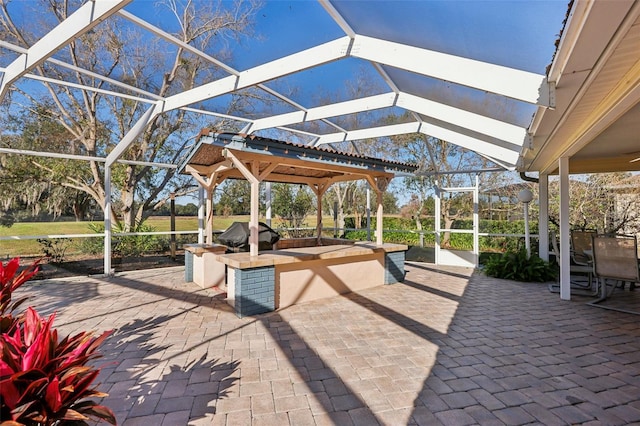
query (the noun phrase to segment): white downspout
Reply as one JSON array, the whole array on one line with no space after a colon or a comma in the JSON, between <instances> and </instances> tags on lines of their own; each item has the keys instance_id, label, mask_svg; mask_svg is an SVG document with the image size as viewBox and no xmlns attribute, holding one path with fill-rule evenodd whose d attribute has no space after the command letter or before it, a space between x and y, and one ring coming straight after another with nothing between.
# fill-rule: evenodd
<instances>
[{"instance_id":1,"label":"white downspout","mask_svg":"<svg viewBox=\"0 0 640 426\"><path fill-rule=\"evenodd\" d=\"M548 209L549 201L549 197L548 190L549 182L547 174L541 174L539 177L539 208L538 223L539 257L543 260L549 262L549 213Z\"/></svg>"}]
</instances>

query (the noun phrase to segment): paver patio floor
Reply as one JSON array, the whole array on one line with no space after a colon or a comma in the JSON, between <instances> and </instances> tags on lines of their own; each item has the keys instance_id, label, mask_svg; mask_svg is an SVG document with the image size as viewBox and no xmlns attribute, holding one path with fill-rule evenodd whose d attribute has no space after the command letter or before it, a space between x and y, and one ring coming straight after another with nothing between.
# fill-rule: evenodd
<instances>
[{"instance_id":1,"label":"paver patio floor","mask_svg":"<svg viewBox=\"0 0 640 426\"><path fill-rule=\"evenodd\" d=\"M640 424L640 316L586 306L585 297L562 301L542 284L512 282L488 278L470 269L438 267L429 264L407 263L406 282L295 306L267 315L239 319L225 302L223 294L184 282L182 268L140 271L109 278L89 277L36 282L24 288L36 297L30 302L42 313L58 312L55 324L65 334L88 330L115 330L102 348L100 390L111 394L102 402L113 409L121 425L344 425L595 424ZM638 303L640 290L614 295Z\"/></svg>"}]
</instances>

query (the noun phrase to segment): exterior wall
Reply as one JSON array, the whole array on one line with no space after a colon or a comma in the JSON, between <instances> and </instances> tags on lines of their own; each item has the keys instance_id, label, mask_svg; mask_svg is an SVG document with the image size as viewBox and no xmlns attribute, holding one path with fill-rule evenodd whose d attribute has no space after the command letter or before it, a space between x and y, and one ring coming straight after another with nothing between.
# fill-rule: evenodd
<instances>
[{"instance_id":1,"label":"exterior wall","mask_svg":"<svg viewBox=\"0 0 640 426\"><path fill-rule=\"evenodd\" d=\"M276 308L283 308L295 304L328 297L382 285L385 277L384 258L384 253L376 253L368 255L335 259L323 259L290 264L276 265Z\"/></svg>"}]
</instances>

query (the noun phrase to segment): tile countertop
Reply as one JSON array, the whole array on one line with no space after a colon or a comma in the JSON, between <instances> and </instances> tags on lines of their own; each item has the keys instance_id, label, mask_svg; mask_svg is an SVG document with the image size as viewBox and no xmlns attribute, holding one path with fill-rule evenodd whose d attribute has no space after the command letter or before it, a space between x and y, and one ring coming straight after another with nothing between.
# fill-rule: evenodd
<instances>
[{"instance_id":1,"label":"tile countertop","mask_svg":"<svg viewBox=\"0 0 640 426\"><path fill-rule=\"evenodd\" d=\"M293 248L281 250L264 251L253 257L247 252L239 253L223 254L216 257L217 261L237 269L244 269L278 265L313 260L340 258L348 256L357 256L383 252L388 252L407 251L408 245L386 243L380 246L370 242L359 242L352 245L334 245L300 248Z\"/></svg>"}]
</instances>

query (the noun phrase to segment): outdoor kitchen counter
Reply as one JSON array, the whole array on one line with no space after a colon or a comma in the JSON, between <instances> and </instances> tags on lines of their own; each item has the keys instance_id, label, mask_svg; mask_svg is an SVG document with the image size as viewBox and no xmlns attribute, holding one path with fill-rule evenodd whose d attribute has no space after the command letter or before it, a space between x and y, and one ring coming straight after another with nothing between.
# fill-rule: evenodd
<instances>
[{"instance_id":1,"label":"outdoor kitchen counter","mask_svg":"<svg viewBox=\"0 0 640 426\"><path fill-rule=\"evenodd\" d=\"M360 242L351 245L333 245L299 248L292 248L281 250L264 251L253 257L248 252L238 253L222 254L217 256L217 261L236 269L244 269L280 265L313 260L333 259L379 253L403 252L408 249L407 245L387 243L379 246L374 243Z\"/></svg>"},{"instance_id":2,"label":"outdoor kitchen counter","mask_svg":"<svg viewBox=\"0 0 640 426\"><path fill-rule=\"evenodd\" d=\"M253 257L248 253L223 254L216 256L216 261L226 266L227 302L233 306L240 317L268 312L296 304L324 298L386 284L392 284L404 280L404 264L406 245L396 244L384 244L379 246L374 243L361 242L356 244L293 248L265 251Z\"/></svg>"}]
</instances>

